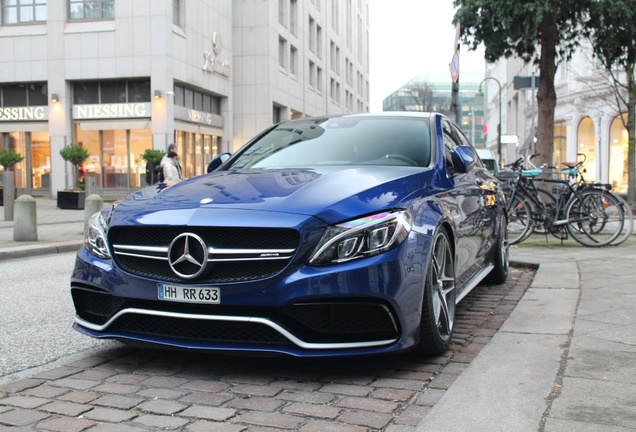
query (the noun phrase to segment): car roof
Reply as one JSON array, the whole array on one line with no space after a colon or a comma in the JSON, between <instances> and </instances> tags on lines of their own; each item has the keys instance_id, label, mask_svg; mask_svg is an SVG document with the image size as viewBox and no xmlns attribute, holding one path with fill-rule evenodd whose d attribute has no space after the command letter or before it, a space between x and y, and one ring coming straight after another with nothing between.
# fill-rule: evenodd
<instances>
[{"instance_id":1,"label":"car roof","mask_svg":"<svg viewBox=\"0 0 636 432\"><path fill-rule=\"evenodd\" d=\"M371 117L414 117L428 119L432 118L437 115L442 116L444 115L440 113L430 112L399 111L384 111L386 112L372 113L339 114L335 115L315 116L289 120L280 123L283 123L306 120L317 119L344 118Z\"/></svg>"}]
</instances>

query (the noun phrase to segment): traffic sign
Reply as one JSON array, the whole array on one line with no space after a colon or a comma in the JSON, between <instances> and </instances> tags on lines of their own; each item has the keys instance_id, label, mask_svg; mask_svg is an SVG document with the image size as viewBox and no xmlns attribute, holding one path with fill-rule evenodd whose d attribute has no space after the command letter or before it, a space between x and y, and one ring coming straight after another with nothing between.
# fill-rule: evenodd
<instances>
[{"instance_id":1,"label":"traffic sign","mask_svg":"<svg viewBox=\"0 0 636 432\"><path fill-rule=\"evenodd\" d=\"M452 81L455 82L458 80L459 76L459 52L457 49L454 54L451 62L449 66L450 66L450 70Z\"/></svg>"}]
</instances>

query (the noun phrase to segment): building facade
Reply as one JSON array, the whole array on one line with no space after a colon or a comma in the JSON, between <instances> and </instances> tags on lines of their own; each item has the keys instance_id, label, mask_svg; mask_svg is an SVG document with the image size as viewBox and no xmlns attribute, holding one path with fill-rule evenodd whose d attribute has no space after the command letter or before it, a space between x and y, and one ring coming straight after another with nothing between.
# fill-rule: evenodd
<instances>
[{"instance_id":1,"label":"building facade","mask_svg":"<svg viewBox=\"0 0 636 432\"><path fill-rule=\"evenodd\" d=\"M608 75L593 58L591 47L583 40L581 45L570 61L559 65L555 79L557 98L554 122L554 151L551 164L560 168L562 162L582 160L581 154L585 155L585 180L594 180L612 184L613 190L624 195L627 191L627 159L628 135L622 121L623 111L617 104L613 86ZM538 107L536 103L536 89L530 88L515 89L514 83L515 77L536 77L540 80L538 69L518 59L511 58L489 65L487 75L493 78L487 85L486 107L488 130L497 130L500 87L503 112L502 123L503 133L518 136L516 142L504 146L503 163L513 162L518 157L532 152ZM488 134L487 145L494 148L497 136Z\"/></svg>"},{"instance_id":2,"label":"building facade","mask_svg":"<svg viewBox=\"0 0 636 432\"><path fill-rule=\"evenodd\" d=\"M82 169L96 181L96 192L109 196L121 196L145 186L145 162L139 157L147 148L166 150L168 145L175 142L185 177L203 174L210 159L220 152L233 152L254 135L275 122L296 117L368 111L368 0L281 0L274 2L258 0L203 0L191 3L184 0L35 0L27 3L2 0L2 21L0 33L0 109L0 146L24 155L25 159L14 167L17 193L48 197L71 186L71 166L59 156L60 149L72 143L85 147L91 156Z\"/></svg>"}]
</instances>

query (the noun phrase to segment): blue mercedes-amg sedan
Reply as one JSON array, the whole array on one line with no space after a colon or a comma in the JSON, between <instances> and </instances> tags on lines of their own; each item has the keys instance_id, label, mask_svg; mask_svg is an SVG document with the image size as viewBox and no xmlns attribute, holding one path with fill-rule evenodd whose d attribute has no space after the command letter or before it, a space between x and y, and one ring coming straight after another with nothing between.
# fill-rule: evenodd
<instances>
[{"instance_id":1,"label":"blue mercedes-amg sedan","mask_svg":"<svg viewBox=\"0 0 636 432\"><path fill-rule=\"evenodd\" d=\"M76 313L74 328L88 336L175 348L258 353L281 353L296 356L344 356L378 354L414 349L424 355L437 355L447 350L453 335L456 304L479 283L503 284L509 272L505 204L496 180L487 170L460 129L440 113L382 113L299 119L283 122L265 130L234 154L218 156L213 172L173 184L161 184L138 191L91 217L71 278L71 291Z\"/></svg>"}]
</instances>

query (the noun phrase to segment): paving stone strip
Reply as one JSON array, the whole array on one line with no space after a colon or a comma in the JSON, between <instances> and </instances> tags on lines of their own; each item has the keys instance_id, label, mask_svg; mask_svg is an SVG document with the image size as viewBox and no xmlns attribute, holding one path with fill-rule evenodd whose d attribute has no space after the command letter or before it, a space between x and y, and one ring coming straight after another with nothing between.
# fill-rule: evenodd
<instances>
[{"instance_id":1,"label":"paving stone strip","mask_svg":"<svg viewBox=\"0 0 636 432\"><path fill-rule=\"evenodd\" d=\"M299 359L288 357L239 356L143 349L123 346L107 352L107 356L91 357L0 386L0 432L12 430L118 432L169 430L192 432L213 431L241 432L260 431L412 432L427 413L479 353L508 317L531 283L535 271L527 268L511 268L508 281L500 286L479 286L458 305L455 332L452 348L443 356L424 358L411 353L378 357L323 359Z\"/></svg>"}]
</instances>

